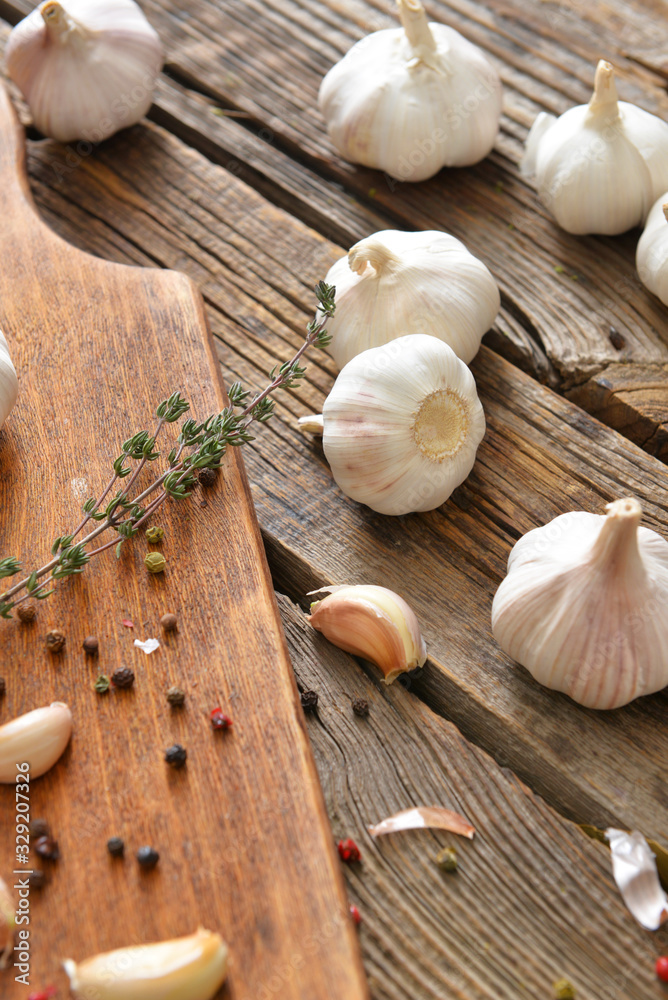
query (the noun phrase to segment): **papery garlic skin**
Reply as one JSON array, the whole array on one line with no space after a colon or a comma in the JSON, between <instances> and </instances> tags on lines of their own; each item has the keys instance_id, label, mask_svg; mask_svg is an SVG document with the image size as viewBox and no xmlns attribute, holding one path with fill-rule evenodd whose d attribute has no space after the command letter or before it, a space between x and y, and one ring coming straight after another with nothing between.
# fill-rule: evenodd
<instances>
[{"instance_id":1,"label":"papery garlic skin","mask_svg":"<svg viewBox=\"0 0 668 1000\"><path fill-rule=\"evenodd\" d=\"M637 698L660 690L668 684L668 543L656 533L640 526L641 507L633 498L609 503L606 516L577 512L565 514L523 536L509 554L508 573L493 599L491 628L498 643L507 654L528 669L536 680L548 687L565 693L579 703L592 709L615 709Z\"/></svg>"},{"instance_id":2,"label":"papery garlic skin","mask_svg":"<svg viewBox=\"0 0 668 1000\"><path fill-rule=\"evenodd\" d=\"M14 949L14 936L16 921L15 916L16 904L5 882L0 877L0 970L5 969Z\"/></svg>"},{"instance_id":3,"label":"papery garlic skin","mask_svg":"<svg viewBox=\"0 0 668 1000\"><path fill-rule=\"evenodd\" d=\"M638 922L647 930L657 930L668 918L668 898L662 888L657 869L656 858L647 841L638 830L630 833L609 827L606 835L611 851L614 878L628 909Z\"/></svg>"},{"instance_id":4,"label":"papery garlic skin","mask_svg":"<svg viewBox=\"0 0 668 1000\"><path fill-rule=\"evenodd\" d=\"M34 779L46 773L58 760L68 744L72 730L72 716L68 706L60 702L54 702L49 706L37 709L16 718L0 726L0 783L15 783L17 763L28 763L30 778Z\"/></svg>"},{"instance_id":5,"label":"papery garlic skin","mask_svg":"<svg viewBox=\"0 0 668 1000\"><path fill-rule=\"evenodd\" d=\"M196 933L187 937L146 945L129 947L98 955L78 964L67 958L63 963L74 996L83 1000L93 997L97 1000L211 1000L227 976L228 950L219 934L200 928Z\"/></svg>"},{"instance_id":6,"label":"papery garlic skin","mask_svg":"<svg viewBox=\"0 0 668 1000\"><path fill-rule=\"evenodd\" d=\"M427 654L417 618L407 603L397 594L387 588L370 585L333 587L333 592L325 598L312 604L308 622L332 643L345 651L372 661L383 670L385 684L390 684L402 673L424 665Z\"/></svg>"},{"instance_id":7,"label":"papery garlic skin","mask_svg":"<svg viewBox=\"0 0 668 1000\"><path fill-rule=\"evenodd\" d=\"M435 337L413 333L357 355L342 369L323 407L323 448L335 480L345 494L380 513L396 515L439 507L471 472L479 444L485 432L485 419L472 374L451 348Z\"/></svg>"},{"instance_id":8,"label":"papery garlic skin","mask_svg":"<svg viewBox=\"0 0 668 1000\"><path fill-rule=\"evenodd\" d=\"M336 287L336 312L327 325L332 339L327 349L340 369L362 351L385 344L409 331L438 337L450 346L461 360L468 364L478 351L482 337L496 319L500 306L499 288L485 264L472 255L458 239L439 231L407 232L385 230L365 238L352 247L347 256L336 262L328 272L326 282Z\"/></svg>"},{"instance_id":9,"label":"papery garlic skin","mask_svg":"<svg viewBox=\"0 0 668 1000\"><path fill-rule=\"evenodd\" d=\"M46 0L13 29L6 50L7 75L19 86L30 108L36 129L61 143L80 139L96 144L121 129L136 123L148 112L163 59L163 50L159 38L134 0L63 0Z\"/></svg>"},{"instance_id":10,"label":"papery garlic skin","mask_svg":"<svg viewBox=\"0 0 668 1000\"><path fill-rule=\"evenodd\" d=\"M636 268L640 279L647 289L658 297L664 305L668 305L668 191L660 196L652 208L647 219L644 231L639 241L636 254Z\"/></svg>"},{"instance_id":11,"label":"papery garlic skin","mask_svg":"<svg viewBox=\"0 0 668 1000\"><path fill-rule=\"evenodd\" d=\"M434 175L444 166L465 166L479 162L491 151L498 131L501 109L501 87L499 76L483 53L452 28L436 23L430 23L419 0L397 0L402 28L376 31L355 44L322 80L318 100L333 144L348 161L380 169L398 180L421 181Z\"/></svg>"},{"instance_id":12,"label":"papery garlic skin","mask_svg":"<svg viewBox=\"0 0 668 1000\"><path fill-rule=\"evenodd\" d=\"M644 222L650 208L661 192L668 189L668 123L634 105L618 101L613 66L602 59L597 65L594 93L588 105L575 106L558 118L543 113L538 116L528 136L521 172L526 176L534 174L539 197L563 229L574 234L598 233L612 235L621 233Z\"/></svg>"},{"instance_id":13,"label":"papery garlic skin","mask_svg":"<svg viewBox=\"0 0 668 1000\"><path fill-rule=\"evenodd\" d=\"M0 333L0 430L15 404L18 394L18 378L13 364L10 357L7 342L1 330Z\"/></svg>"}]
</instances>

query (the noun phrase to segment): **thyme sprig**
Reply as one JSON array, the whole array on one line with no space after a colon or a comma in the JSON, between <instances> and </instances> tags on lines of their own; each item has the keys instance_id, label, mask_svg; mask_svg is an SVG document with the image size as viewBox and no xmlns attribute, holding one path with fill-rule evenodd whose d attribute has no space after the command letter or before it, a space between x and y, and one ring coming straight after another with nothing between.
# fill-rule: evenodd
<instances>
[{"instance_id":1,"label":"thyme sprig","mask_svg":"<svg viewBox=\"0 0 668 1000\"><path fill-rule=\"evenodd\" d=\"M12 609L28 599L43 600L51 594L60 580L82 573L92 557L114 546L118 557L125 541L132 539L168 498L179 502L190 496L197 481L196 474L199 470L219 468L228 447L239 447L254 440L249 429L253 423L266 423L274 414L273 392L282 388L294 388L304 378L306 370L299 362L310 347L323 349L331 340L326 327L335 310L335 288L321 281L314 287L319 307L315 319L308 324L304 342L291 360L273 368L269 375L269 384L255 396L238 381L228 389L229 406L199 422L189 416L182 422L176 443L167 456L167 469L137 496L131 496L142 471L161 457L155 443L166 426L179 420L190 410L190 404L176 390L156 408L157 423L152 435L143 429L122 443L120 454L113 463L113 475L99 496L87 499L83 505L83 518L73 532L56 538L51 547L52 559L0 595L0 617L11 618ZM21 564L15 557L0 559L0 579L21 573ZM109 531L116 533L112 540L91 549L93 542ZM96 525L77 542L77 537L92 523Z\"/></svg>"}]
</instances>

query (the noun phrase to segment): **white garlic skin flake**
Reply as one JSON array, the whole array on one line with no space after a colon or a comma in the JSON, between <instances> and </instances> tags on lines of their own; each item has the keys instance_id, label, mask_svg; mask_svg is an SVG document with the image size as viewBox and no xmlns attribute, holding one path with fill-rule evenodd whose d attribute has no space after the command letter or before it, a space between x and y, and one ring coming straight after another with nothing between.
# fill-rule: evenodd
<instances>
[{"instance_id":1,"label":"white garlic skin flake","mask_svg":"<svg viewBox=\"0 0 668 1000\"><path fill-rule=\"evenodd\" d=\"M595 709L615 709L637 698L660 690L668 684L668 542L652 530L640 526L641 506L631 498L608 503L606 516L580 512L567 513L521 537L509 555L508 573L495 595L492 610L492 631L501 648L512 658L527 668L539 683L566 694L584 706Z\"/></svg>"}]
</instances>

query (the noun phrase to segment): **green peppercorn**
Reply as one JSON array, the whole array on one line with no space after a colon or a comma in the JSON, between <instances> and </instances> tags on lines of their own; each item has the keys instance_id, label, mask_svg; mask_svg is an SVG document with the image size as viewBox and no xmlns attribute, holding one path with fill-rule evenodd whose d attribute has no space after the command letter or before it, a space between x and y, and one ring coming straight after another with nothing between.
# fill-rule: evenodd
<instances>
[{"instance_id":1,"label":"green peppercorn","mask_svg":"<svg viewBox=\"0 0 668 1000\"><path fill-rule=\"evenodd\" d=\"M150 573L156 574L164 571L166 564L166 559L160 552L150 552L145 556L144 563Z\"/></svg>"},{"instance_id":2,"label":"green peppercorn","mask_svg":"<svg viewBox=\"0 0 668 1000\"><path fill-rule=\"evenodd\" d=\"M555 1000L575 1000L576 994L575 988L572 985L567 979L561 978L553 984L554 996Z\"/></svg>"},{"instance_id":3,"label":"green peppercorn","mask_svg":"<svg viewBox=\"0 0 668 1000\"><path fill-rule=\"evenodd\" d=\"M148 542L152 544L158 544L163 540L165 532L163 528L159 526L149 526L146 530L145 534Z\"/></svg>"},{"instance_id":4,"label":"green peppercorn","mask_svg":"<svg viewBox=\"0 0 668 1000\"><path fill-rule=\"evenodd\" d=\"M456 872L458 868L457 853L456 848L452 847L446 847L439 852L436 857L436 862L440 869L445 872L452 873Z\"/></svg>"},{"instance_id":5,"label":"green peppercorn","mask_svg":"<svg viewBox=\"0 0 668 1000\"><path fill-rule=\"evenodd\" d=\"M99 675L95 682L94 686L95 690L98 694L104 694L108 692L110 688L110 680L107 675L101 674L103 675Z\"/></svg>"}]
</instances>

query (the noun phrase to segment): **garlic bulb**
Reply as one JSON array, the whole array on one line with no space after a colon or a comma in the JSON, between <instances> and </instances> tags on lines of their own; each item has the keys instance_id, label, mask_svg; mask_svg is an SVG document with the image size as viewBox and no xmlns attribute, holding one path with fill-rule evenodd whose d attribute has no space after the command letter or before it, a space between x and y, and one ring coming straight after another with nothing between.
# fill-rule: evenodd
<instances>
[{"instance_id":1,"label":"garlic bulb","mask_svg":"<svg viewBox=\"0 0 668 1000\"><path fill-rule=\"evenodd\" d=\"M661 300L664 305L668 305L668 192L661 196L653 206L647 219L644 231L639 241L636 254L636 266L639 278L646 287Z\"/></svg>"},{"instance_id":2,"label":"garlic bulb","mask_svg":"<svg viewBox=\"0 0 668 1000\"><path fill-rule=\"evenodd\" d=\"M412 334L360 353L342 369L324 405L322 417L324 451L337 484L345 494L380 513L396 515L433 509L441 505L468 475L474 464L477 448L485 433L485 419L471 372L446 343L426 334ZM307 418L306 426L317 430L317 420Z\"/></svg>"},{"instance_id":3,"label":"garlic bulb","mask_svg":"<svg viewBox=\"0 0 668 1000\"><path fill-rule=\"evenodd\" d=\"M503 651L527 668L542 685L564 692L581 704L594 709L614 709L642 695L653 693L668 685L668 543L653 531L639 526L642 510L635 499L623 499L607 505L605 516L581 512L567 513L521 537L509 556L508 574L495 595L492 610L492 630Z\"/></svg>"},{"instance_id":4,"label":"garlic bulb","mask_svg":"<svg viewBox=\"0 0 668 1000\"><path fill-rule=\"evenodd\" d=\"M225 979L227 972L228 950L219 934L200 928L196 933L187 937L146 945L129 947L95 956L79 964L69 959L63 962L74 996L83 1000L90 998L97 1000L211 1000Z\"/></svg>"},{"instance_id":5,"label":"garlic bulb","mask_svg":"<svg viewBox=\"0 0 668 1000\"><path fill-rule=\"evenodd\" d=\"M452 28L429 22L420 0L397 0L402 28L377 31L360 40L323 78L318 99L332 142L346 160L383 170L392 177L405 181L419 181L435 175L444 166L463 166L477 163L491 152L498 130L501 108L501 87L498 75L483 53Z\"/></svg>"},{"instance_id":6,"label":"garlic bulb","mask_svg":"<svg viewBox=\"0 0 668 1000\"><path fill-rule=\"evenodd\" d=\"M0 430L14 405L18 394L18 381L15 369L10 357L7 342L1 330L0 333Z\"/></svg>"},{"instance_id":7,"label":"garlic bulb","mask_svg":"<svg viewBox=\"0 0 668 1000\"><path fill-rule=\"evenodd\" d=\"M163 51L159 38L134 0L65 0L64 6L57 0L46 0L12 30L6 51L7 74L20 88L30 108L35 126L43 133L61 142L68 142L79 139L97 144L120 129L138 122L148 111L163 59Z\"/></svg>"},{"instance_id":8,"label":"garlic bulb","mask_svg":"<svg viewBox=\"0 0 668 1000\"><path fill-rule=\"evenodd\" d=\"M589 104L572 108L558 118L541 112L528 135L522 169L524 176L535 174L539 197L563 229L574 234L596 233L614 235L643 223L651 206L661 192L668 189L668 123L634 105L618 101L613 66L602 59L596 69L594 92Z\"/></svg>"},{"instance_id":9,"label":"garlic bulb","mask_svg":"<svg viewBox=\"0 0 668 1000\"><path fill-rule=\"evenodd\" d=\"M327 331L333 337L328 349L339 368L365 349L382 345L409 331L438 337L450 346L461 360L468 364L478 351L482 337L492 324L500 308L499 290L487 267L469 252L459 240L442 232L430 231L410 233L388 230L376 233L360 241L329 270L326 281L336 287L336 312L329 322Z\"/></svg>"},{"instance_id":10,"label":"garlic bulb","mask_svg":"<svg viewBox=\"0 0 668 1000\"><path fill-rule=\"evenodd\" d=\"M426 649L415 614L405 601L397 594L386 588L370 585L327 587L331 592L327 597L311 604L310 624L335 645L348 652L374 662L383 671L385 684L390 684L402 673L423 666L426 660Z\"/></svg>"},{"instance_id":11,"label":"garlic bulb","mask_svg":"<svg viewBox=\"0 0 668 1000\"><path fill-rule=\"evenodd\" d=\"M72 716L68 706L60 702L55 702L49 706L37 709L16 718L0 726L0 783L13 783L16 779L17 763L26 763L30 765L29 773L31 779L41 776L55 764L64 751L70 739L72 728Z\"/></svg>"}]
</instances>

